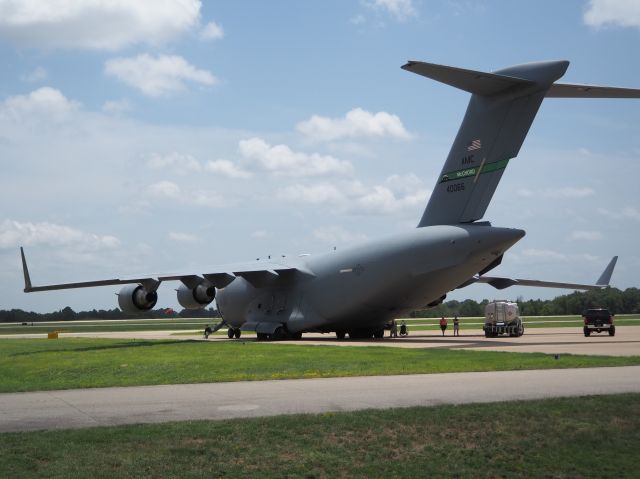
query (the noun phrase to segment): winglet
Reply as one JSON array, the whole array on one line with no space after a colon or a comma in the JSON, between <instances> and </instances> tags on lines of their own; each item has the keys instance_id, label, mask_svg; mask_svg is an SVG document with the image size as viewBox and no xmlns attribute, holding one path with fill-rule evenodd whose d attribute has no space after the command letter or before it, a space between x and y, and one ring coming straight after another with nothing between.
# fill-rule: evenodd
<instances>
[{"instance_id":1,"label":"winglet","mask_svg":"<svg viewBox=\"0 0 640 479\"><path fill-rule=\"evenodd\" d=\"M615 266L618 258L618 256L614 256L603 272L598 280L597 279L596 285L601 286L608 286Z\"/></svg>"},{"instance_id":2,"label":"winglet","mask_svg":"<svg viewBox=\"0 0 640 479\"><path fill-rule=\"evenodd\" d=\"M33 291L32 290L32 285L28 269L24 252L23 247L20 247L22 263L23 268L24 280L25 284L24 291L25 293Z\"/></svg>"}]
</instances>

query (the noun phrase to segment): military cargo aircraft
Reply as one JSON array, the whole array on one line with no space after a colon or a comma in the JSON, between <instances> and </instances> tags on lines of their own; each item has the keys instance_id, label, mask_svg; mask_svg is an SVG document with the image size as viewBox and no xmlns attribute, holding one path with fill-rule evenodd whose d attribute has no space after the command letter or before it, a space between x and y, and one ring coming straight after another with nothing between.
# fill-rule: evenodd
<instances>
[{"instance_id":1,"label":"military cargo aircraft","mask_svg":"<svg viewBox=\"0 0 640 479\"><path fill-rule=\"evenodd\" d=\"M617 258L613 258L595 284L579 284L487 276L488 272L499 265L506 251L525 235L524 230L494 226L482 219L508 163L516 157L544 98L640 98L640 89L634 89L555 83L567 70L569 61L552 61L517 65L490 73L410 60L403 69L469 92L471 97L465 116L417 228L397 235L318 255L305 255L225 265L212 269L181 274L150 276L37 286L32 285L22 247L21 252L26 292L114 285L124 285L117 295L120 308L127 313L143 313L153 308L158 300L157 288L163 281L178 281L177 300L186 309L204 308L215 299L230 336L240 337L241 331L255 331L260 339L298 338L305 332L335 332L338 338L383 338L385 324L414 310L435 306L444 300L448 292L475 283L487 283L499 289L517 285L588 290L608 286Z\"/></svg>"}]
</instances>

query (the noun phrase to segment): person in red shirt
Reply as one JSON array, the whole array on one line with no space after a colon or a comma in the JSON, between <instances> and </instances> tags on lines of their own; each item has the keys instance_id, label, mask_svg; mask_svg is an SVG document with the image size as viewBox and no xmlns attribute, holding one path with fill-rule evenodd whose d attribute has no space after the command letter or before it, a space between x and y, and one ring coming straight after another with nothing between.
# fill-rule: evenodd
<instances>
[{"instance_id":1,"label":"person in red shirt","mask_svg":"<svg viewBox=\"0 0 640 479\"><path fill-rule=\"evenodd\" d=\"M440 321L440 327L442 331L442 336L446 335L445 334L445 330L447 329L447 319L443 316Z\"/></svg>"}]
</instances>

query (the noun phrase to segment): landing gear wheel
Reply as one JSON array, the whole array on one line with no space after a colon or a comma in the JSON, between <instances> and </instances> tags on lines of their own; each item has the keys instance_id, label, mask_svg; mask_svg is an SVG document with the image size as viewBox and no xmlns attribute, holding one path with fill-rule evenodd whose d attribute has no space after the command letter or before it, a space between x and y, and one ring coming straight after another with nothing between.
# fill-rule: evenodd
<instances>
[{"instance_id":1,"label":"landing gear wheel","mask_svg":"<svg viewBox=\"0 0 640 479\"><path fill-rule=\"evenodd\" d=\"M228 338L233 340L235 332L234 328L229 328L227 332Z\"/></svg>"},{"instance_id":2,"label":"landing gear wheel","mask_svg":"<svg viewBox=\"0 0 640 479\"><path fill-rule=\"evenodd\" d=\"M384 336L384 329L380 329L373 332L373 337L377 339L382 339Z\"/></svg>"},{"instance_id":3,"label":"landing gear wheel","mask_svg":"<svg viewBox=\"0 0 640 479\"><path fill-rule=\"evenodd\" d=\"M302 338L302 333L300 332L296 333L293 333L292 335L292 339L297 340L303 339Z\"/></svg>"},{"instance_id":4,"label":"landing gear wheel","mask_svg":"<svg viewBox=\"0 0 640 479\"><path fill-rule=\"evenodd\" d=\"M265 333L257 333L257 340L260 341L265 341L269 339L269 335Z\"/></svg>"},{"instance_id":5,"label":"landing gear wheel","mask_svg":"<svg viewBox=\"0 0 640 479\"><path fill-rule=\"evenodd\" d=\"M336 331L336 335L337 339L341 340L345 339L346 335L346 332L342 331Z\"/></svg>"},{"instance_id":6,"label":"landing gear wheel","mask_svg":"<svg viewBox=\"0 0 640 479\"><path fill-rule=\"evenodd\" d=\"M239 328L235 328L234 332L234 336L237 340L238 339L241 337L241 329Z\"/></svg>"},{"instance_id":7,"label":"landing gear wheel","mask_svg":"<svg viewBox=\"0 0 640 479\"><path fill-rule=\"evenodd\" d=\"M271 337L271 339L276 341L285 339L286 335L286 333L283 327L277 327Z\"/></svg>"}]
</instances>

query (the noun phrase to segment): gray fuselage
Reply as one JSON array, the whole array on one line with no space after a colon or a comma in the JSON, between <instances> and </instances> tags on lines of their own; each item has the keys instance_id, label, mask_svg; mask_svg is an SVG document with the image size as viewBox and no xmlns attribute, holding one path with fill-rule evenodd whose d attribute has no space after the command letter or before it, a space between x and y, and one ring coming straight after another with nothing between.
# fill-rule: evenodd
<instances>
[{"instance_id":1,"label":"gray fuselage","mask_svg":"<svg viewBox=\"0 0 640 479\"><path fill-rule=\"evenodd\" d=\"M383 327L385 322L437 301L447 293L461 285L494 261L526 234L523 230L493 227L486 224L444 225L419 228L403 234L319 255L283 259L282 263L310 273L277 278L270 284L256 287L243 278L238 278L217 293L217 305L225 321L232 326L255 330L256 325L284 325L289 332L374 330Z\"/></svg>"}]
</instances>

